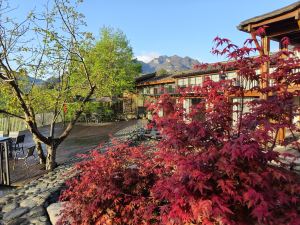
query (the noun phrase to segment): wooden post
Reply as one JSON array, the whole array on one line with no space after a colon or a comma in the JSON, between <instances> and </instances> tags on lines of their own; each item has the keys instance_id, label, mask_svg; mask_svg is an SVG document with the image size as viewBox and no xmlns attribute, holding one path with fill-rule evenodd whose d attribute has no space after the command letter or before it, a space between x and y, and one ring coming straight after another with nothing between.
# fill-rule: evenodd
<instances>
[{"instance_id":1,"label":"wooden post","mask_svg":"<svg viewBox=\"0 0 300 225\"><path fill-rule=\"evenodd\" d=\"M278 130L277 141L279 144L283 144L285 137L286 133L286 129L285 128L281 128ZM280 50L284 50L285 48L286 47L281 44L283 43L279 43L279 46Z\"/></svg>"},{"instance_id":2,"label":"wooden post","mask_svg":"<svg viewBox=\"0 0 300 225\"><path fill-rule=\"evenodd\" d=\"M261 73L263 80L261 86L263 88L269 87L267 86L269 85L268 83L269 81L267 75L269 72L269 67L271 66L267 62L263 64L261 68ZM261 42L262 42L261 45L263 49L263 54L269 56L270 52L270 40L267 36L263 36ZM261 96L263 99L267 99L268 95L269 94L265 94Z\"/></svg>"},{"instance_id":3,"label":"wooden post","mask_svg":"<svg viewBox=\"0 0 300 225\"><path fill-rule=\"evenodd\" d=\"M10 185L10 170L9 165L8 150L9 152L8 144L9 138L2 138L0 143L0 185Z\"/></svg>"},{"instance_id":4,"label":"wooden post","mask_svg":"<svg viewBox=\"0 0 300 225\"><path fill-rule=\"evenodd\" d=\"M263 76L263 81L261 85L263 85L260 87L264 88L268 87L269 83L269 79L268 75L270 70L270 65L269 63L265 63L261 68L261 73ZM263 49L263 53L268 56L270 55L270 40L267 36L263 36L261 42L262 42L261 45ZM278 132L277 138L277 142L280 144L283 143L283 142L285 138L285 130L284 128L280 128ZM266 99L269 97L269 94L265 94L261 96L261 98Z\"/></svg>"},{"instance_id":5,"label":"wooden post","mask_svg":"<svg viewBox=\"0 0 300 225\"><path fill-rule=\"evenodd\" d=\"M3 184L4 184L4 168L3 170L4 165L3 161L3 157L4 153L3 155L2 145L0 143L0 185Z\"/></svg>"},{"instance_id":6,"label":"wooden post","mask_svg":"<svg viewBox=\"0 0 300 225\"><path fill-rule=\"evenodd\" d=\"M8 147L8 143L6 140L4 143L4 150L6 165L6 174L5 179L6 177L5 181L5 185L8 185L9 187L10 183L10 173L8 153L9 149Z\"/></svg>"}]
</instances>

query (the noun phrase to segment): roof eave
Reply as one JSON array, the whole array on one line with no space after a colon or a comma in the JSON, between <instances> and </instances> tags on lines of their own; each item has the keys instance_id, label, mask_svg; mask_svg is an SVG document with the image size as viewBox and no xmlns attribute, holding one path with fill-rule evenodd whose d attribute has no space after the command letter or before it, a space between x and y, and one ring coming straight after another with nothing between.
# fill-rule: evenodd
<instances>
[{"instance_id":1,"label":"roof eave","mask_svg":"<svg viewBox=\"0 0 300 225\"><path fill-rule=\"evenodd\" d=\"M300 8L300 1L298 1L294 3L285 7L281 8L265 14L251 18L241 22L237 27L238 30L246 32L250 32L250 31L248 27L250 26L248 25L260 23L267 20L281 16L281 15L289 13L296 10Z\"/></svg>"}]
</instances>

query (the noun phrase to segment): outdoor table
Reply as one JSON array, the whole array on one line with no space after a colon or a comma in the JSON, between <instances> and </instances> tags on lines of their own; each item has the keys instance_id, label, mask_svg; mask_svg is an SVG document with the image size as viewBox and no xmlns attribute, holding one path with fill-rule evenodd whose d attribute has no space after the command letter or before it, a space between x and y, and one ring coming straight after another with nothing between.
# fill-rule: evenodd
<instances>
[{"instance_id":1,"label":"outdoor table","mask_svg":"<svg viewBox=\"0 0 300 225\"><path fill-rule=\"evenodd\" d=\"M8 154L9 148L9 143L11 140L11 138L7 137L0 137L0 184L6 185L10 185L10 180L9 161Z\"/></svg>"}]
</instances>

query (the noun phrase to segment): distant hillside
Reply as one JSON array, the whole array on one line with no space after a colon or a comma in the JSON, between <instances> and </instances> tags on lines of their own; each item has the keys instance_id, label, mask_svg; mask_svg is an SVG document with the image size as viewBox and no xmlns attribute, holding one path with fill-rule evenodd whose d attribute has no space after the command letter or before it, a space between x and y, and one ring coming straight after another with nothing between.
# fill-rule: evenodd
<instances>
[{"instance_id":1,"label":"distant hillside","mask_svg":"<svg viewBox=\"0 0 300 225\"><path fill-rule=\"evenodd\" d=\"M37 78L36 79L32 77L29 76L28 79L29 77L29 82L31 83L35 82L36 85L40 85L44 84L45 81L41 79Z\"/></svg>"},{"instance_id":2,"label":"distant hillside","mask_svg":"<svg viewBox=\"0 0 300 225\"><path fill-rule=\"evenodd\" d=\"M142 72L145 73L152 73L161 69L165 69L169 72L174 71L182 71L192 69L195 65L199 64L199 61L191 58L189 57L181 57L176 55L168 57L169 56L161 56L157 58L154 59L148 63L141 62L142 66Z\"/></svg>"}]
</instances>

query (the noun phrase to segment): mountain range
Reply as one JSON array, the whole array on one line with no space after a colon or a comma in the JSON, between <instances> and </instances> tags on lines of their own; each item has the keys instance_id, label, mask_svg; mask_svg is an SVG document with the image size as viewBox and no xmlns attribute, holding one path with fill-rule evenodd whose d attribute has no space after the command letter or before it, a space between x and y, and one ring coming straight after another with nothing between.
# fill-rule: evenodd
<instances>
[{"instance_id":1,"label":"mountain range","mask_svg":"<svg viewBox=\"0 0 300 225\"><path fill-rule=\"evenodd\" d=\"M193 69L194 66L201 63L197 60L189 57L181 57L176 55L172 56L168 56L164 55L157 58L155 58L147 63L141 61L137 61L142 65L142 73L145 74L152 73L163 69L169 72L183 71ZM41 85L47 83L56 83L55 78L48 78L47 80L39 79L37 78L35 82L36 85ZM29 78L30 83L34 82L34 78L30 77Z\"/></svg>"},{"instance_id":2,"label":"mountain range","mask_svg":"<svg viewBox=\"0 0 300 225\"><path fill-rule=\"evenodd\" d=\"M149 63L144 63L146 62L139 61L142 65L142 72L143 74L152 73L156 71L158 71L162 69L166 70L167 72L171 72L189 70L191 69L196 65L200 63L198 60L190 58L191 57L181 57L176 55L172 56L169 56L163 55L150 61Z\"/></svg>"}]
</instances>

